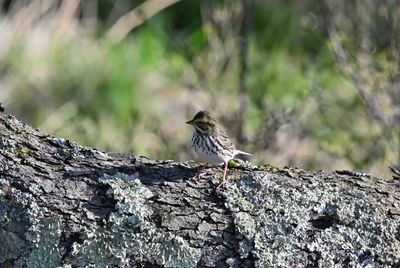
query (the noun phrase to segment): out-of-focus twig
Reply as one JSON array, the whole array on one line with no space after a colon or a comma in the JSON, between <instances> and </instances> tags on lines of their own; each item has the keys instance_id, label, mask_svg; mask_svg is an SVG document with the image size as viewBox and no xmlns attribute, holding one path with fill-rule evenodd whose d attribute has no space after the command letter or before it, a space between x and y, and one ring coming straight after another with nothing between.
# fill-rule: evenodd
<instances>
[{"instance_id":1,"label":"out-of-focus twig","mask_svg":"<svg viewBox=\"0 0 400 268\"><path fill-rule=\"evenodd\" d=\"M157 0L148 0L146 1L118 19L107 32L107 36L113 40L118 42L125 38L128 33L136 27L143 23L146 20L162 10L180 1L181 0L165 0L161 1Z\"/></svg>"},{"instance_id":2,"label":"out-of-focus twig","mask_svg":"<svg viewBox=\"0 0 400 268\"><path fill-rule=\"evenodd\" d=\"M340 71L352 82L355 87L369 117L377 123L386 142L395 154L400 158L400 150L398 133L400 124L396 124L399 99L398 90L399 86L397 77L399 76L398 68L400 56L397 50L389 50L388 56L390 63L394 68L383 71L377 58L375 50L379 47L379 41L372 31L377 26L378 10L384 10L388 13L383 17L390 26L385 28L385 33L379 35L379 36L387 34L390 38L386 41L390 44L389 48L398 47L398 39L394 37L391 33L395 32L393 29L397 24L389 18L395 18L395 9L390 2L382 1L373 1L349 2L351 6L350 10L355 10L354 14L346 14L342 5L339 2L324 0L328 11L325 20L326 27L331 43L333 53ZM345 48L339 36L337 28L340 30L340 26L342 26L342 32L348 34L348 36L357 36L360 42L352 42L356 49L351 52L351 48ZM334 15L345 17L348 15L348 22L353 27L345 27L342 19L341 24L334 21ZM381 99L387 99L388 105L382 105ZM376 7L377 4L381 8Z\"/></svg>"},{"instance_id":3,"label":"out-of-focus twig","mask_svg":"<svg viewBox=\"0 0 400 268\"><path fill-rule=\"evenodd\" d=\"M57 3L57 1L47 0L33 0L29 4L16 9L14 12L9 12L11 17L11 25L13 25L13 29L14 33L17 33L23 31L29 27L32 23L39 18L44 14L52 7Z\"/></svg>"},{"instance_id":4,"label":"out-of-focus twig","mask_svg":"<svg viewBox=\"0 0 400 268\"><path fill-rule=\"evenodd\" d=\"M372 96L365 90L365 86L362 82L362 78L350 61L349 62L348 56L341 42L336 29L333 19L329 13L326 17L326 25L328 34L332 45L332 49L337 62L340 66L341 71L350 79L351 79L357 90L360 97L367 109L371 116L377 119L377 120L384 121L384 116L380 112Z\"/></svg>"},{"instance_id":5,"label":"out-of-focus twig","mask_svg":"<svg viewBox=\"0 0 400 268\"><path fill-rule=\"evenodd\" d=\"M64 37L66 34L66 32L72 29L74 29L77 27L71 27L74 23L74 19L77 16L80 5L81 0L63 0L60 7L58 11L58 16L59 24L57 32L57 37Z\"/></svg>"},{"instance_id":6,"label":"out-of-focus twig","mask_svg":"<svg viewBox=\"0 0 400 268\"><path fill-rule=\"evenodd\" d=\"M99 5L98 0L93 0L91 1L83 1L82 4L82 17L84 18L83 23L87 29L92 32L95 33L98 26L98 17Z\"/></svg>"},{"instance_id":7,"label":"out-of-focus twig","mask_svg":"<svg viewBox=\"0 0 400 268\"><path fill-rule=\"evenodd\" d=\"M242 15L242 19L240 31L240 68L239 81L240 85L239 94L240 100L239 115L239 119L238 138L239 142L244 142L245 139L244 134L244 119L246 111L246 80L248 68L248 52L247 54L248 46L248 37L250 25L250 19L249 0L241 0Z\"/></svg>"},{"instance_id":8,"label":"out-of-focus twig","mask_svg":"<svg viewBox=\"0 0 400 268\"><path fill-rule=\"evenodd\" d=\"M59 10L60 20L65 21L67 22L72 20L75 16L78 10L79 4L80 4L80 0L64 0L62 2Z\"/></svg>"}]
</instances>

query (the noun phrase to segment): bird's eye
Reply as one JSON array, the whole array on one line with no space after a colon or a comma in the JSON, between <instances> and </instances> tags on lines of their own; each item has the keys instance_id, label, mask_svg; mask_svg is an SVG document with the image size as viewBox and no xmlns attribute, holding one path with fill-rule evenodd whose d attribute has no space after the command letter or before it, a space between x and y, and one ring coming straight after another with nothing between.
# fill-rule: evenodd
<instances>
[{"instance_id":1,"label":"bird's eye","mask_svg":"<svg viewBox=\"0 0 400 268\"><path fill-rule=\"evenodd\" d=\"M207 130L208 129L208 125L206 123L202 122L198 124L199 128L201 128L203 130Z\"/></svg>"}]
</instances>

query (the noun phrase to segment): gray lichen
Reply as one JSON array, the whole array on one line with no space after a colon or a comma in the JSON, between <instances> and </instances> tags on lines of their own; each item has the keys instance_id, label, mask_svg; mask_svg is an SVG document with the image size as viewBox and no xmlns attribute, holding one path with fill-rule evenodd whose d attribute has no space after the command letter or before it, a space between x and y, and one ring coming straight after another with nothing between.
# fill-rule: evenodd
<instances>
[{"instance_id":1,"label":"gray lichen","mask_svg":"<svg viewBox=\"0 0 400 268\"><path fill-rule=\"evenodd\" d=\"M24 247L26 246L24 240L19 237L19 235L13 232L7 231L3 229L0 229L0 238L1 236L0 245L0 263L2 263L7 260L15 258L19 256L18 252L23 252Z\"/></svg>"},{"instance_id":2,"label":"gray lichen","mask_svg":"<svg viewBox=\"0 0 400 268\"><path fill-rule=\"evenodd\" d=\"M73 263L78 266L85 266L91 264L96 266L117 265L121 267L128 267L130 259L140 260L144 258L165 267L195 267L201 256L201 250L191 247L184 239L169 232L165 232L157 228L149 221L152 211L150 207L147 203L149 198L153 196L152 192L137 179L122 173L118 173L112 176L104 175L98 179L99 181L110 186L107 195L117 201L116 207L116 211L111 214L108 220L104 223L104 227L99 226L95 223L88 224L84 228L85 237L83 237L84 242L82 244L76 243L73 246Z\"/></svg>"},{"instance_id":3,"label":"gray lichen","mask_svg":"<svg viewBox=\"0 0 400 268\"><path fill-rule=\"evenodd\" d=\"M17 143L14 139L10 138L0 137L0 150L12 150L16 147Z\"/></svg>"},{"instance_id":4,"label":"gray lichen","mask_svg":"<svg viewBox=\"0 0 400 268\"><path fill-rule=\"evenodd\" d=\"M68 143L67 140L60 138L53 137L49 137L48 140L51 141L51 142L59 147L63 147Z\"/></svg>"},{"instance_id":5,"label":"gray lichen","mask_svg":"<svg viewBox=\"0 0 400 268\"><path fill-rule=\"evenodd\" d=\"M41 218L38 224L34 228L30 228L30 234L34 234L34 239L32 242L33 250L31 250L26 262L27 267L39 267L57 267L61 265L61 256L58 247L58 243L60 239L61 232L60 227L60 219L57 215L57 217L45 218Z\"/></svg>"},{"instance_id":6,"label":"gray lichen","mask_svg":"<svg viewBox=\"0 0 400 268\"><path fill-rule=\"evenodd\" d=\"M245 258L249 252L256 258L256 267L267 267L271 266L286 267L294 265L310 264L307 257L313 256L315 265L322 267L331 267L346 260L349 267L364 266L378 262L387 265L394 265L400 261L400 241L395 237L400 227L400 223L387 217L384 210L373 203L363 192L355 190L342 188L335 184L323 181L319 178L311 179L309 185L302 182L297 185L295 180L282 180L282 177L266 176L261 173L253 172L252 176L248 176L229 185L225 194L226 206L232 213L236 230L238 234L242 235L242 240L239 244L239 253Z\"/></svg>"},{"instance_id":7,"label":"gray lichen","mask_svg":"<svg viewBox=\"0 0 400 268\"><path fill-rule=\"evenodd\" d=\"M60 219L55 216L44 217L45 213L44 209L38 206L31 194L22 192L15 189L11 189L8 202L0 202L0 211L1 215L0 222L0 231L1 237L0 244L0 263L10 259L17 259L21 257L20 262L25 264L28 267L57 267L61 265L61 257L58 248L58 243L60 239ZM25 236L25 240L21 239Z\"/></svg>"}]
</instances>

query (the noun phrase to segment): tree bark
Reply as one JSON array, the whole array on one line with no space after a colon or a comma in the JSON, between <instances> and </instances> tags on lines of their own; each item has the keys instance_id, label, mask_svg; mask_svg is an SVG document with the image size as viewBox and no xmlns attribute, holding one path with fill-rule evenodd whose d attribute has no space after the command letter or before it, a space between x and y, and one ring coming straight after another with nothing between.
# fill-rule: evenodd
<instances>
[{"instance_id":1,"label":"tree bark","mask_svg":"<svg viewBox=\"0 0 400 268\"><path fill-rule=\"evenodd\" d=\"M400 184L398 180L376 178L366 174L347 171L323 172L310 172L295 168L274 168L270 166L257 167L245 162L230 170L227 187L223 189L215 188L222 173L222 168L208 168L200 180L193 179L201 166L192 162L156 161L130 154L110 153L83 147L73 142L43 134L6 113L0 113L0 267L263 267L274 266L278 267L353 266L400 266Z\"/></svg>"}]
</instances>

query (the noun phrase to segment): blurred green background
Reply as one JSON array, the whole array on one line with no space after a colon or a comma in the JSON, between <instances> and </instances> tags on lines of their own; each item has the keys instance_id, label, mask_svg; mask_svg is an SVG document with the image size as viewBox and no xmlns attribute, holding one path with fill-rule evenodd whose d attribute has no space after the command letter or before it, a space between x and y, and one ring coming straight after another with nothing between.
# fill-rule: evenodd
<instances>
[{"instance_id":1,"label":"blurred green background","mask_svg":"<svg viewBox=\"0 0 400 268\"><path fill-rule=\"evenodd\" d=\"M388 175L387 165L399 165L400 145L400 45L400 7L397 1L370 0L362 1L336 1L242 0L210 1L180 0L115 1L105 0L16 0L1 1L0 28L0 99L7 111L42 131L89 146L108 151L131 152L157 159L172 159L181 161L195 159L190 150L191 128L183 123L201 109L209 110L221 121L239 148L255 155L252 161L258 164L268 163L279 166L294 165L308 169L350 169L366 171L380 177Z\"/></svg>"}]
</instances>

